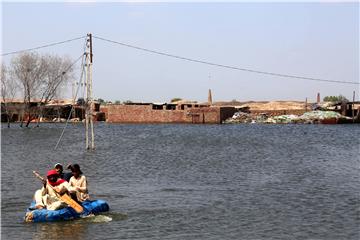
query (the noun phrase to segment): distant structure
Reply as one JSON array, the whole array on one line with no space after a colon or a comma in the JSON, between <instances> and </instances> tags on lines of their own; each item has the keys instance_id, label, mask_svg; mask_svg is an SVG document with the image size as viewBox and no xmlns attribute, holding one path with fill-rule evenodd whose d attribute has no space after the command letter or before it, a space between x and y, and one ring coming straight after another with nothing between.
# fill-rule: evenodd
<instances>
[{"instance_id":1,"label":"distant structure","mask_svg":"<svg viewBox=\"0 0 360 240\"><path fill-rule=\"evenodd\" d=\"M209 89L208 94L208 105L211 106L212 104L212 96L211 89Z\"/></svg>"},{"instance_id":2,"label":"distant structure","mask_svg":"<svg viewBox=\"0 0 360 240\"><path fill-rule=\"evenodd\" d=\"M317 103L320 103L321 102L320 97L320 93L317 93Z\"/></svg>"},{"instance_id":3,"label":"distant structure","mask_svg":"<svg viewBox=\"0 0 360 240\"><path fill-rule=\"evenodd\" d=\"M184 123L207 124L220 124L228 118L232 117L237 110L233 107L213 106L208 106L208 104L202 104L187 102L181 103L140 103L118 104L112 104L101 106L101 111L105 113L106 121L110 123Z\"/></svg>"}]
</instances>

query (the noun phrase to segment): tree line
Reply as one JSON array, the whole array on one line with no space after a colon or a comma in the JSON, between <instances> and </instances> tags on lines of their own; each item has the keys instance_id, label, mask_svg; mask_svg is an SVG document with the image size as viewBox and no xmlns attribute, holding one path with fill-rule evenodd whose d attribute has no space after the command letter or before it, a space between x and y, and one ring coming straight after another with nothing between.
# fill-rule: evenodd
<instances>
[{"instance_id":1,"label":"tree line","mask_svg":"<svg viewBox=\"0 0 360 240\"><path fill-rule=\"evenodd\" d=\"M341 95L337 96L327 96L323 98L323 101L328 102L349 102L349 101L345 96Z\"/></svg>"},{"instance_id":2,"label":"tree line","mask_svg":"<svg viewBox=\"0 0 360 240\"><path fill-rule=\"evenodd\" d=\"M44 106L52 100L60 97L64 90L62 87L74 78L74 68L71 59L67 57L49 54L41 54L33 52L26 52L13 57L7 66L3 61L1 68L1 113L6 115L8 127L10 127L10 122L15 112L20 113L20 126L22 127L25 119L26 121L25 126L28 127L33 118L41 119L44 111ZM21 99L23 104L19 105L14 104L14 99ZM32 106L35 101L37 106Z\"/></svg>"}]
</instances>

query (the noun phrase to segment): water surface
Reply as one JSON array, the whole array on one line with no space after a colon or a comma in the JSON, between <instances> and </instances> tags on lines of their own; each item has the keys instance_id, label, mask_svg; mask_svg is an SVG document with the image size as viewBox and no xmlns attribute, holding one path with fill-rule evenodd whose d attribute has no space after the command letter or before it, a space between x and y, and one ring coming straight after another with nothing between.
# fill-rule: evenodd
<instances>
[{"instance_id":1,"label":"water surface","mask_svg":"<svg viewBox=\"0 0 360 240\"><path fill-rule=\"evenodd\" d=\"M95 127L96 149L93 153L84 151L84 131L81 124L69 125L58 149L54 149L64 124L43 124L40 128L22 129L15 125L9 129L2 125L1 138L1 161L2 239L9 239L298 239L360 239L360 176L359 143L360 125L142 125L97 123ZM107 215L67 222L25 224L22 219L34 192L41 184L30 172L35 169L44 174L57 162L66 163L79 163L89 182L91 198L107 200L111 209Z\"/></svg>"}]
</instances>

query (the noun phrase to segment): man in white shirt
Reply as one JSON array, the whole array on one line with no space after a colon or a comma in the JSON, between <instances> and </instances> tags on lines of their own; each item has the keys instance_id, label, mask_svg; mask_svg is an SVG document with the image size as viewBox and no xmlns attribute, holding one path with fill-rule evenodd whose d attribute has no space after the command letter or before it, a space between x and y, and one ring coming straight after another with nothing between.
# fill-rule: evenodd
<instances>
[{"instance_id":1,"label":"man in white shirt","mask_svg":"<svg viewBox=\"0 0 360 240\"><path fill-rule=\"evenodd\" d=\"M70 184L64 180L60 178L56 170L55 171L54 169L47 172L47 180L44 180L44 185L41 189L36 191L34 197L36 203L35 206L37 209L41 209L45 208L48 210L55 210L67 207L67 204L61 200L58 196L60 193L60 195L69 191L70 187Z\"/></svg>"}]
</instances>

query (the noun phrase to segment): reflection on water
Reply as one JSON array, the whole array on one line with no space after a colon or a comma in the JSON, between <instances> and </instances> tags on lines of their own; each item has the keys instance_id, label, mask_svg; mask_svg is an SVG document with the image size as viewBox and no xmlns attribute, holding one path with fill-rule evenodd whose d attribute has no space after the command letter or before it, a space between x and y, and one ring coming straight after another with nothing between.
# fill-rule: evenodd
<instances>
[{"instance_id":1,"label":"reflection on water","mask_svg":"<svg viewBox=\"0 0 360 240\"><path fill-rule=\"evenodd\" d=\"M197 239L360 239L360 192L359 143L360 129L358 125L181 125L150 125L96 124L96 151L84 152L83 128L79 125L69 125L59 150L53 149L64 125L46 124L36 129L4 128L1 133L2 239ZM67 222L24 224L23 217L34 193L42 184L32 176L32 169L45 174L56 162L67 163L79 163L87 178L91 198L106 200L110 206L110 212L102 215Z\"/></svg>"},{"instance_id":2,"label":"reflection on water","mask_svg":"<svg viewBox=\"0 0 360 240\"><path fill-rule=\"evenodd\" d=\"M85 234L90 226L90 225L82 223L79 221L72 221L70 222L45 223L33 223L33 225L35 225L36 230L33 234L32 239L37 240L47 240L51 239L55 240L72 239L76 240L79 239L84 239Z\"/></svg>"}]
</instances>

